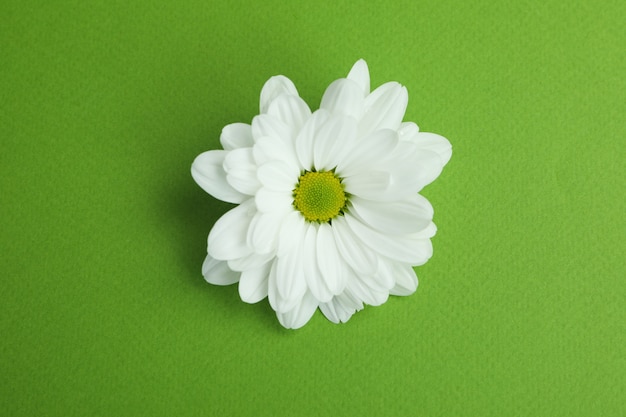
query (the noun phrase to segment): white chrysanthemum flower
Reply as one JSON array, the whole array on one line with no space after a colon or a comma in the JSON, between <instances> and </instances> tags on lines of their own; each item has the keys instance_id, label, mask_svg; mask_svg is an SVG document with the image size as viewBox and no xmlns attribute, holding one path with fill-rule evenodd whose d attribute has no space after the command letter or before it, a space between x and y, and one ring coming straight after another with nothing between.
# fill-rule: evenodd
<instances>
[{"instance_id":1,"label":"white chrysanthemum flower","mask_svg":"<svg viewBox=\"0 0 626 417\"><path fill-rule=\"evenodd\" d=\"M412 267L425 263L432 255L431 237L435 234L432 206L418 192L437 177L451 156L451 146L443 136L420 132L415 122L402 122L408 100L407 89L395 82L389 82L370 92L370 77L365 61L359 60L346 77L335 81L325 90L319 110L313 113L300 97L293 83L283 75L270 78L261 91L260 112L250 124L236 123L224 127L220 140L224 149L201 153L192 164L192 176L203 189L216 198L239 205L217 220L208 237L208 254L202 268L205 279L212 284L225 285L239 282L239 294L244 302L255 303L267 297L281 324L290 329L305 325L318 307L331 322L345 322L365 304L380 305L391 295L410 295L419 283Z\"/></svg>"}]
</instances>

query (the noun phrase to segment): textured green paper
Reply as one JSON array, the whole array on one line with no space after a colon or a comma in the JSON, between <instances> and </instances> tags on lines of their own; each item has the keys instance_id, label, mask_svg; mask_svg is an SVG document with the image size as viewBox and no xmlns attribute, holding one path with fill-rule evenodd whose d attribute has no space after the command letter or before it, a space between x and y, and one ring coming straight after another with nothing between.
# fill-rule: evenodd
<instances>
[{"instance_id":1,"label":"textured green paper","mask_svg":"<svg viewBox=\"0 0 626 417\"><path fill-rule=\"evenodd\" d=\"M626 71L624 1L526 1L516 2L408 1L153 1L3 0L0 11L0 416L617 416L626 415L625 158ZM301 94L315 109L327 84L345 74L359 57L369 61L373 86L395 79L408 87L410 98L406 119L449 138L455 151L442 176L424 191L435 208L434 258L416 271L421 281L417 293L356 314L347 325L334 326L319 313L298 332L282 330L266 301L250 306L238 300L237 288L206 285L200 273L208 232L217 218L232 206L212 199L194 184L188 171L195 155L217 147L221 127L234 121L249 122L257 112L259 89L269 76L281 73L295 81Z\"/></svg>"}]
</instances>

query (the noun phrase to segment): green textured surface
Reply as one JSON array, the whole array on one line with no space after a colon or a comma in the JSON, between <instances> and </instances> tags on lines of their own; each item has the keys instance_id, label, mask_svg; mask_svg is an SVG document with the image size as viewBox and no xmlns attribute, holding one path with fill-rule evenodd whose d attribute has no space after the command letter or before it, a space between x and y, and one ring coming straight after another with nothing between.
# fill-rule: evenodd
<instances>
[{"instance_id":1,"label":"green textured surface","mask_svg":"<svg viewBox=\"0 0 626 417\"><path fill-rule=\"evenodd\" d=\"M108 2L4 0L0 5L0 416L191 416L195 415L314 416L626 416L625 151L626 75L624 18L624 1L524 1L520 2L404 1L297 2L113 1ZM209 228L230 205L216 202L193 183L188 169L198 153L217 146L221 127L235 121L249 122L257 110L259 89L268 77L281 72L294 80L304 98L315 108L327 84L344 75L360 56L368 60L374 86L393 79L407 86L411 98L406 118L451 139L455 154L441 177L424 191L434 206L439 233L434 240L435 256L419 269L420 286L417 293L359 313L346 325L334 326L318 312L307 326L295 332L281 329L266 301L253 306L239 302L236 288L206 285L200 273Z\"/></svg>"}]
</instances>

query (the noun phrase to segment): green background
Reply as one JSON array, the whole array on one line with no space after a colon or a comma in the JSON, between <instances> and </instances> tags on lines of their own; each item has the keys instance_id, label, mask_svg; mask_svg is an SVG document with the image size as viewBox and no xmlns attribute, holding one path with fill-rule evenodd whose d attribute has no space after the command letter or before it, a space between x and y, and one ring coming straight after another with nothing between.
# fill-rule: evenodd
<instances>
[{"instance_id":1,"label":"green background","mask_svg":"<svg viewBox=\"0 0 626 417\"><path fill-rule=\"evenodd\" d=\"M0 415L5 416L166 416L222 415L245 416L626 416L625 151L625 3L621 1L363 1L338 2L232 1L2 1L0 7L0 279ZM253 306L239 301L236 286L216 287L205 283L200 273L209 228L231 205L215 201L193 182L188 169L195 155L218 146L221 127L235 121L249 122L258 110L258 96L265 79L278 73L292 78L307 102L315 109L327 84L346 73L361 56L369 62L373 86L395 79L407 86L411 98L405 119L450 138L455 152L441 177L423 192L435 207L434 258L417 272L421 283L416 293L358 313L345 325L332 325L319 312L299 331L282 330L266 300Z\"/></svg>"}]
</instances>

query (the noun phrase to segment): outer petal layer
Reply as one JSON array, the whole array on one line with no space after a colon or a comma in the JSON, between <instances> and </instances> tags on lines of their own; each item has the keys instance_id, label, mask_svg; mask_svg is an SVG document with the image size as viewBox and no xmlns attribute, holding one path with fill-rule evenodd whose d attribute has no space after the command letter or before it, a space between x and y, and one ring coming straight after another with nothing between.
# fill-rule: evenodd
<instances>
[{"instance_id":1,"label":"outer petal layer","mask_svg":"<svg viewBox=\"0 0 626 417\"><path fill-rule=\"evenodd\" d=\"M238 288L241 299L245 302L250 303L256 303L268 296L268 277L271 266L271 262L257 268L247 270L242 272Z\"/></svg>"},{"instance_id":2,"label":"outer petal layer","mask_svg":"<svg viewBox=\"0 0 626 417\"><path fill-rule=\"evenodd\" d=\"M192 176L199 186L214 197L220 200L236 204L241 203L249 197L236 190L228 183L226 173L223 167L224 160L228 152L219 150L214 150L201 153L193 162L191 169Z\"/></svg>"},{"instance_id":3,"label":"outer petal layer","mask_svg":"<svg viewBox=\"0 0 626 417\"><path fill-rule=\"evenodd\" d=\"M312 294L307 292L303 297L299 304L291 310L285 313L277 312L278 321L286 328L291 329L298 329L305 325L310 319L319 305L319 303Z\"/></svg>"},{"instance_id":4,"label":"outer petal layer","mask_svg":"<svg viewBox=\"0 0 626 417\"><path fill-rule=\"evenodd\" d=\"M390 290L390 294L400 296L407 296L413 294L416 290L418 286L418 281L417 277L413 268L409 265L394 264L393 267L394 275L396 279L396 285Z\"/></svg>"},{"instance_id":5,"label":"outer petal layer","mask_svg":"<svg viewBox=\"0 0 626 417\"><path fill-rule=\"evenodd\" d=\"M392 260L413 265L420 265L426 262L432 255L432 246L429 239L419 239L409 235L399 235L391 236L373 229L367 226L351 215L345 215L346 223L357 238L376 253Z\"/></svg>"},{"instance_id":6,"label":"outer petal layer","mask_svg":"<svg viewBox=\"0 0 626 417\"><path fill-rule=\"evenodd\" d=\"M353 296L350 295L348 291L346 291L333 298L332 300L326 303L321 303L319 307L323 314L332 322L338 324L347 322L355 312L361 310L363 307L363 303L355 301Z\"/></svg>"},{"instance_id":7,"label":"outer petal layer","mask_svg":"<svg viewBox=\"0 0 626 417\"><path fill-rule=\"evenodd\" d=\"M212 284L221 286L233 284L239 281L240 273L233 271L228 267L227 262L214 259L214 258L207 254L202 266L202 273L206 281Z\"/></svg>"},{"instance_id":8,"label":"outer petal layer","mask_svg":"<svg viewBox=\"0 0 626 417\"><path fill-rule=\"evenodd\" d=\"M417 233L427 227L431 222L433 215L433 210L428 200L418 194L414 194L404 199L391 204L384 202L363 199L355 195L351 200L351 206L357 216L366 224L382 233L397 234Z\"/></svg>"},{"instance_id":9,"label":"outer petal layer","mask_svg":"<svg viewBox=\"0 0 626 417\"><path fill-rule=\"evenodd\" d=\"M330 84L324 94L320 105L320 109L324 109L336 114L354 117L357 120L361 118L363 114L364 104L364 97L362 87L355 81L348 79L339 79Z\"/></svg>"},{"instance_id":10,"label":"outer petal layer","mask_svg":"<svg viewBox=\"0 0 626 417\"><path fill-rule=\"evenodd\" d=\"M261 91L260 98L260 114L266 113L272 102L279 96L283 94L298 96L297 89L291 80L284 76L278 75L270 78L264 85Z\"/></svg>"},{"instance_id":11,"label":"outer petal layer","mask_svg":"<svg viewBox=\"0 0 626 417\"><path fill-rule=\"evenodd\" d=\"M366 61L360 58L353 66L348 74L347 78L357 83L360 87L363 93L364 98L370 93L370 77L368 67Z\"/></svg>"},{"instance_id":12,"label":"outer petal layer","mask_svg":"<svg viewBox=\"0 0 626 417\"><path fill-rule=\"evenodd\" d=\"M232 260L244 257L252 254L252 250L247 244L247 237L248 229L254 213L254 200L249 200L244 203L232 209L225 214L216 222L211 231L208 238L208 253L216 259L225 260Z\"/></svg>"},{"instance_id":13,"label":"outer petal layer","mask_svg":"<svg viewBox=\"0 0 626 417\"><path fill-rule=\"evenodd\" d=\"M361 121L360 128L360 133L364 135L379 129L388 129L397 130L405 113L408 102L408 93L406 88L395 82L389 82L382 85L375 90L366 98L364 115Z\"/></svg>"},{"instance_id":14,"label":"outer petal layer","mask_svg":"<svg viewBox=\"0 0 626 417\"><path fill-rule=\"evenodd\" d=\"M308 106L300 97L286 94L282 94L272 101L267 110L267 114L283 122L291 128L291 136L293 137L301 128L306 121L311 116L311 112Z\"/></svg>"},{"instance_id":15,"label":"outer petal layer","mask_svg":"<svg viewBox=\"0 0 626 417\"><path fill-rule=\"evenodd\" d=\"M243 123L235 123L227 125L223 129L220 138L220 142L225 150L231 150L239 148L252 146L254 142L253 139L250 125Z\"/></svg>"},{"instance_id":16,"label":"outer petal layer","mask_svg":"<svg viewBox=\"0 0 626 417\"><path fill-rule=\"evenodd\" d=\"M415 123L411 122L403 122L398 132L401 140L409 141L415 144L421 149L432 151L438 154L441 160L442 165L445 166L450 160L452 153L452 147L449 141L444 137L435 133L423 132L419 132L419 129Z\"/></svg>"},{"instance_id":17,"label":"outer petal layer","mask_svg":"<svg viewBox=\"0 0 626 417\"><path fill-rule=\"evenodd\" d=\"M223 167L225 172L227 173L226 178L228 182L233 188L242 193L252 196L259 189L261 185L257 178L256 172L257 168L254 160L252 148L251 147L240 148L230 151L224 160Z\"/></svg>"}]
</instances>

